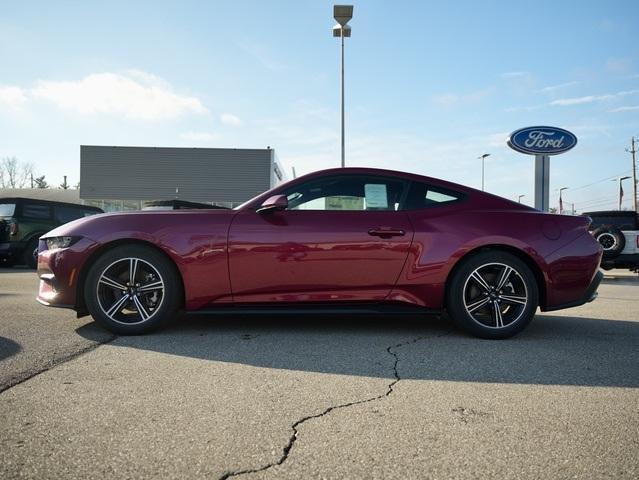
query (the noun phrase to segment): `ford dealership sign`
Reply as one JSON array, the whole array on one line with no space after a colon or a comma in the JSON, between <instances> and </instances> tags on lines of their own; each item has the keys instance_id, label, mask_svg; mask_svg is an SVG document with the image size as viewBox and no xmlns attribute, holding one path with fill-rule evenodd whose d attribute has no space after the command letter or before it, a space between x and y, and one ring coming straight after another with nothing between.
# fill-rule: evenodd
<instances>
[{"instance_id":1,"label":"ford dealership sign","mask_svg":"<svg viewBox=\"0 0 639 480\"><path fill-rule=\"evenodd\" d=\"M577 143L577 139L574 134L561 128L544 126L536 126L534 127L527 127L517 130L510 135L507 141L508 146L517 151L525 154L538 155L555 155L566 152L574 147Z\"/></svg>"}]
</instances>

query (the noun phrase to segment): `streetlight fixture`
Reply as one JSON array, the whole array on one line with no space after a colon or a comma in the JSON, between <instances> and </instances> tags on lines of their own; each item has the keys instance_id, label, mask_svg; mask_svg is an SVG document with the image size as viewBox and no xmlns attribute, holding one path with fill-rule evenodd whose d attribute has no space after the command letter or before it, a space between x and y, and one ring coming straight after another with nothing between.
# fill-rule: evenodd
<instances>
[{"instance_id":1,"label":"streetlight fixture","mask_svg":"<svg viewBox=\"0 0 639 480\"><path fill-rule=\"evenodd\" d=\"M518 195L518 203L521 203L521 198L526 196L524 195L526 194L521 194L523 195Z\"/></svg>"},{"instance_id":2,"label":"streetlight fixture","mask_svg":"<svg viewBox=\"0 0 639 480\"><path fill-rule=\"evenodd\" d=\"M353 5L334 5L334 19L338 22L333 28L333 37L337 37L341 38L341 85L340 89L341 105L341 166L345 168L345 133L344 94L344 37L351 37L351 27L347 24L349 20L351 20L353 13Z\"/></svg>"},{"instance_id":3,"label":"streetlight fixture","mask_svg":"<svg viewBox=\"0 0 639 480\"><path fill-rule=\"evenodd\" d=\"M568 187L561 187L559 190L559 213L562 214L563 214L564 209L563 208L563 206L562 191L568 189Z\"/></svg>"},{"instance_id":4,"label":"streetlight fixture","mask_svg":"<svg viewBox=\"0 0 639 480\"><path fill-rule=\"evenodd\" d=\"M484 183L485 159L487 157L491 155L488 153L484 153L486 154L483 154L476 158L483 160L482 161L482 191L484 191Z\"/></svg>"},{"instance_id":5,"label":"streetlight fixture","mask_svg":"<svg viewBox=\"0 0 639 480\"><path fill-rule=\"evenodd\" d=\"M619 210L623 209L622 208L623 190L622 185L622 181L628 179L633 178L629 176L619 177Z\"/></svg>"}]
</instances>

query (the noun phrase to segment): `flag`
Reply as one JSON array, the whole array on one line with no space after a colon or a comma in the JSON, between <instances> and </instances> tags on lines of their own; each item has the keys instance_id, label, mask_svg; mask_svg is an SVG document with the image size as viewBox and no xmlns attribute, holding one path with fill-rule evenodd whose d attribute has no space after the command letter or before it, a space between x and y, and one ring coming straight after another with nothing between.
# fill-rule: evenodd
<instances>
[{"instance_id":1,"label":"flag","mask_svg":"<svg viewBox=\"0 0 639 480\"><path fill-rule=\"evenodd\" d=\"M563 214L564 211L563 206L562 193L560 190L559 207L559 213L562 214Z\"/></svg>"},{"instance_id":2,"label":"flag","mask_svg":"<svg viewBox=\"0 0 639 480\"><path fill-rule=\"evenodd\" d=\"M619 190L619 210L621 210L622 206L622 202L624 193L622 185L622 183L620 180L619 185L620 189Z\"/></svg>"}]
</instances>

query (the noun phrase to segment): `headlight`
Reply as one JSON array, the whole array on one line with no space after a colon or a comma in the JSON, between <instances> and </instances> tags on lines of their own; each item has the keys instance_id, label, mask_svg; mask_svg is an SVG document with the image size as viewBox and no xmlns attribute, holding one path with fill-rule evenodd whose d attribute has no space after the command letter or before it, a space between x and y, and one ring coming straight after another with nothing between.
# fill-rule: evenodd
<instances>
[{"instance_id":1,"label":"headlight","mask_svg":"<svg viewBox=\"0 0 639 480\"><path fill-rule=\"evenodd\" d=\"M62 236L60 237L51 237L45 239L48 250L58 249L62 248L66 248L72 245L78 241L80 237L68 236Z\"/></svg>"}]
</instances>

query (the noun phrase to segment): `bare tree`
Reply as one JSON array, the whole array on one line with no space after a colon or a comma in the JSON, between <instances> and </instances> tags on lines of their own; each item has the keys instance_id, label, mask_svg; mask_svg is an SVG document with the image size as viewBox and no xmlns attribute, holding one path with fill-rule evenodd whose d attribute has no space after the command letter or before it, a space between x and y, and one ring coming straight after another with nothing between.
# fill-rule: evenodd
<instances>
[{"instance_id":1,"label":"bare tree","mask_svg":"<svg viewBox=\"0 0 639 480\"><path fill-rule=\"evenodd\" d=\"M0 162L0 187L5 188L24 188L27 184L33 174L33 164L29 163L20 163L16 157L4 157Z\"/></svg>"}]
</instances>

